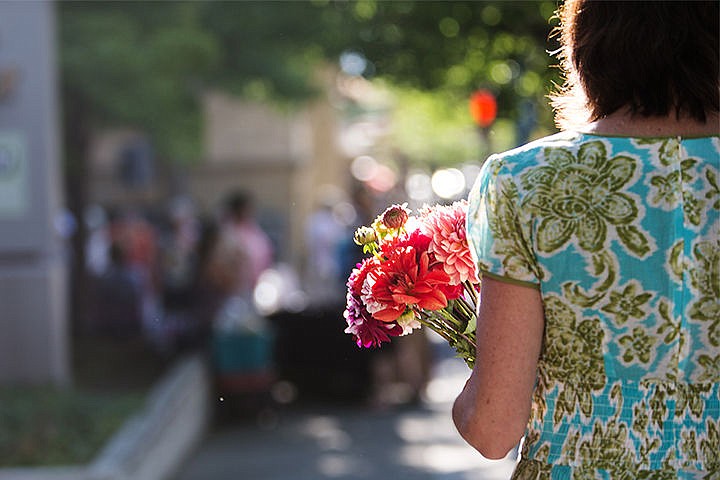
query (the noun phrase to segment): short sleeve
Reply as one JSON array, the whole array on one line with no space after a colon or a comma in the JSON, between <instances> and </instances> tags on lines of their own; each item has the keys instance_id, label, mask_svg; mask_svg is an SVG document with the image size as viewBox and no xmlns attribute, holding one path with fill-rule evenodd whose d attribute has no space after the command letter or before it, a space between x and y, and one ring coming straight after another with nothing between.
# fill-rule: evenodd
<instances>
[{"instance_id":1,"label":"short sleeve","mask_svg":"<svg viewBox=\"0 0 720 480\"><path fill-rule=\"evenodd\" d=\"M532 246L530 220L522 219L518 213L518 191L512 177L507 171L502 156L491 156L483 165L468 198L467 233L471 251L481 274L495 277L500 280L538 288L542 276Z\"/></svg>"}]
</instances>

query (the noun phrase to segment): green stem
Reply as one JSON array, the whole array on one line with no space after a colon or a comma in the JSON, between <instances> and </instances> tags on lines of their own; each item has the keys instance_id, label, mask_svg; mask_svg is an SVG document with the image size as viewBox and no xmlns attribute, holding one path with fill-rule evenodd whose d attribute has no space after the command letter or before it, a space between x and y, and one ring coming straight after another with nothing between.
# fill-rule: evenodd
<instances>
[{"instance_id":1,"label":"green stem","mask_svg":"<svg viewBox=\"0 0 720 480\"><path fill-rule=\"evenodd\" d=\"M444 339L449 342L451 342L455 340L441 325L437 323L433 317L423 312L422 311L419 319L420 323L436 332L438 334Z\"/></svg>"},{"instance_id":2,"label":"green stem","mask_svg":"<svg viewBox=\"0 0 720 480\"><path fill-rule=\"evenodd\" d=\"M460 331L464 330L464 326L461 320L458 320L451 312L446 309L442 309L438 311L444 319L450 328L454 331Z\"/></svg>"},{"instance_id":3,"label":"green stem","mask_svg":"<svg viewBox=\"0 0 720 480\"><path fill-rule=\"evenodd\" d=\"M474 305L478 305L478 293L475 285L468 281L465 281L464 283L463 281L465 293L466 291L471 298L471 299Z\"/></svg>"},{"instance_id":4,"label":"green stem","mask_svg":"<svg viewBox=\"0 0 720 480\"><path fill-rule=\"evenodd\" d=\"M449 344L466 363L472 368L475 358L476 343L474 339L474 334L464 334L464 327L459 320L452 315L449 311L443 309L438 311L428 312L420 310L418 313L418 319L422 325L429 328L446 340Z\"/></svg>"},{"instance_id":5,"label":"green stem","mask_svg":"<svg viewBox=\"0 0 720 480\"><path fill-rule=\"evenodd\" d=\"M457 319L449 312L443 309L441 312L444 318L448 320L452 329L452 333L458 337L462 338L474 348L475 346L475 341L469 338L464 332L466 323L464 325L457 321Z\"/></svg>"},{"instance_id":6,"label":"green stem","mask_svg":"<svg viewBox=\"0 0 720 480\"><path fill-rule=\"evenodd\" d=\"M470 320L475 314L474 310L470 304L464 298L460 297L456 300L456 304L466 323L470 321Z\"/></svg>"}]
</instances>

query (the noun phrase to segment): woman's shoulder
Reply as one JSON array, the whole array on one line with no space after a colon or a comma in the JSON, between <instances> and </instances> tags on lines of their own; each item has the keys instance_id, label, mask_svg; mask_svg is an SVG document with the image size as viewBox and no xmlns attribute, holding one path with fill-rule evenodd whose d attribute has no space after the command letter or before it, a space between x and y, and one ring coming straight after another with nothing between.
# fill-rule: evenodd
<instances>
[{"instance_id":1,"label":"woman's shoulder","mask_svg":"<svg viewBox=\"0 0 720 480\"><path fill-rule=\"evenodd\" d=\"M658 136L648 137L609 135L567 130L540 138L510 150L495 154L490 156L488 161L511 170L544 163L552 154L553 150L562 150L574 155L582 148L589 148L586 144L602 144L601 151L608 154L612 151L632 151L638 154L649 153L655 149L667 149L671 145L683 144L686 148L690 148L694 154L698 152L716 156L720 155L720 136L715 135L705 136ZM593 150L596 150L597 145L593 145Z\"/></svg>"},{"instance_id":2,"label":"woman's shoulder","mask_svg":"<svg viewBox=\"0 0 720 480\"><path fill-rule=\"evenodd\" d=\"M572 131L563 131L540 138L524 144L513 149L491 155L486 162L499 168L505 167L511 171L517 168L523 168L543 162L549 150L559 149L572 150L576 149L582 142L587 140L584 134Z\"/></svg>"}]
</instances>

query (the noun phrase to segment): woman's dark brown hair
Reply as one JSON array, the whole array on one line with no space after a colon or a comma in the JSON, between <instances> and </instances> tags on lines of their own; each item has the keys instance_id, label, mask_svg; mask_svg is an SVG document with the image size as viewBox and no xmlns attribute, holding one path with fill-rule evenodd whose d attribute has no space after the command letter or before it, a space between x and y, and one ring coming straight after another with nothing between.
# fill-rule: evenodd
<instances>
[{"instance_id":1,"label":"woman's dark brown hair","mask_svg":"<svg viewBox=\"0 0 720 480\"><path fill-rule=\"evenodd\" d=\"M559 55L566 78L565 86L552 98L558 124L563 127L576 126L581 121L594 121L623 108L628 108L631 113L646 116L686 115L701 122L706 122L707 113L720 111L720 40L719 36L720 14L718 1L625 1L567 0L559 11L561 48ZM585 119L578 119L578 110L584 114Z\"/></svg>"}]
</instances>

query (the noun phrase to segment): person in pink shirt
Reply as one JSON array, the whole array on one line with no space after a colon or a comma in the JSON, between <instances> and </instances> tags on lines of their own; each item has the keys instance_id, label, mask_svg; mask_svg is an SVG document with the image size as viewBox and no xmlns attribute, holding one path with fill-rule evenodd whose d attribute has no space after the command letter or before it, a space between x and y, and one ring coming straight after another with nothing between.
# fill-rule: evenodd
<instances>
[{"instance_id":1,"label":"person in pink shirt","mask_svg":"<svg viewBox=\"0 0 720 480\"><path fill-rule=\"evenodd\" d=\"M238 274L236 292L248 294L254 289L261 273L272 265L274 253L270 239L257 222L254 215L254 205L251 196L244 192L236 192L231 194L226 203L226 216L222 230L221 242L237 256Z\"/></svg>"}]
</instances>

